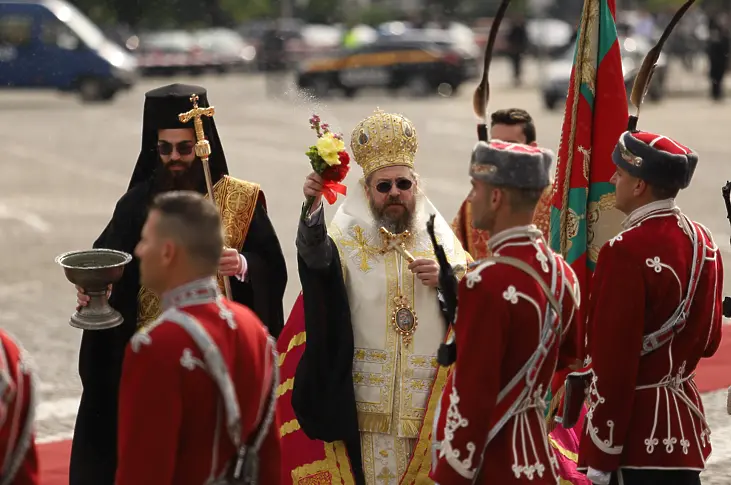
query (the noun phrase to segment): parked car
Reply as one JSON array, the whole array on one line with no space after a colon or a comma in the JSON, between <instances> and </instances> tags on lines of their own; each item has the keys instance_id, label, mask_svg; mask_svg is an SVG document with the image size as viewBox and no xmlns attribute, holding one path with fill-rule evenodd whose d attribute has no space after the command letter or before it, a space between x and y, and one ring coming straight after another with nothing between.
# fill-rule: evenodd
<instances>
[{"instance_id":1,"label":"parked car","mask_svg":"<svg viewBox=\"0 0 731 485\"><path fill-rule=\"evenodd\" d=\"M120 47L106 38L98 27L72 5L62 0L0 0L0 88L52 89L61 91L78 93L84 101L109 101L120 91L128 89L136 82L136 60Z\"/></svg>"},{"instance_id":2,"label":"parked car","mask_svg":"<svg viewBox=\"0 0 731 485\"><path fill-rule=\"evenodd\" d=\"M198 46L211 56L214 60L214 68L221 73L236 71L248 70L253 68L257 52L254 46L244 41L242 37L236 32L232 30L223 28L208 29L202 30L195 33L196 42Z\"/></svg>"},{"instance_id":3,"label":"parked car","mask_svg":"<svg viewBox=\"0 0 731 485\"><path fill-rule=\"evenodd\" d=\"M135 50L142 75L148 76L171 76L185 73L195 75L199 75L205 72L217 69L217 63L214 56L199 46L195 36L187 31L179 30L170 30L145 33L139 34L139 47Z\"/></svg>"},{"instance_id":4,"label":"parked car","mask_svg":"<svg viewBox=\"0 0 731 485\"><path fill-rule=\"evenodd\" d=\"M382 37L375 42L352 49L340 49L329 55L303 62L297 70L297 84L302 89L313 91L316 96L326 96L333 90L340 90L350 98L363 88L384 88L393 93L405 87L412 95L421 96L436 94L443 85L448 85L452 92L456 92L463 83L478 76L477 62L476 58L456 45L447 37L430 32L408 31L402 35Z\"/></svg>"},{"instance_id":5,"label":"parked car","mask_svg":"<svg viewBox=\"0 0 731 485\"><path fill-rule=\"evenodd\" d=\"M542 88L543 104L549 111L558 107L559 103L563 103L567 97L570 78L574 57L574 48L568 48L561 56L549 63ZM636 76L645 56L652 46L646 41L637 37L621 37L618 39L622 61L622 68L626 90L630 93ZM647 93L647 98L653 101L658 101L664 96L667 67L667 58L661 53Z\"/></svg>"},{"instance_id":6,"label":"parked car","mask_svg":"<svg viewBox=\"0 0 731 485\"><path fill-rule=\"evenodd\" d=\"M574 27L567 22L563 20L552 18L541 18L539 19L531 19L526 22L526 31L529 43L529 53L535 56L547 56L551 57L567 48L573 48Z\"/></svg>"}]
</instances>

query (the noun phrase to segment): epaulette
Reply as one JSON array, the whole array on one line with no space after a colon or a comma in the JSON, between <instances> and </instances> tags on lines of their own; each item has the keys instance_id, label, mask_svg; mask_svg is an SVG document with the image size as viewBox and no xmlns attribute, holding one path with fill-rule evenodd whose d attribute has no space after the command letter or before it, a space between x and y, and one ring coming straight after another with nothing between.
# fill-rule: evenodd
<instances>
[{"instance_id":1,"label":"epaulette","mask_svg":"<svg viewBox=\"0 0 731 485\"><path fill-rule=\"evenodd\" d=\"M715 242L712 234L709 228L703 224L699 222L695 221L690 221L693 223L697 225L705 234L708 239L714 247L715 249Z\"/></svg>"},{"instance_id":2,"label":"epaulette","mask_svg":"<svg viewBox=\"0 0 731 485\"><path fill-rule=\"evenodd\" d=\"M468 264L467 266L467 270L469 271L473 270L479 266L481 264L488 258L482 258L480 259Z\"/></svg>"},{"instance_id":3,"label":"epaulette","mask_svg":"<svg viewBox=\"0 0 731 485\"><path fill-rule=\"evenodd\" d=\"M496 262L492 260L492 257L486 257L474 262L469 265L464 278L465 278L466 282L468 288L473 288L475 284L483 280L481 276L482 271L491 266L495 266Z\"/></svg>"}]
</instances>

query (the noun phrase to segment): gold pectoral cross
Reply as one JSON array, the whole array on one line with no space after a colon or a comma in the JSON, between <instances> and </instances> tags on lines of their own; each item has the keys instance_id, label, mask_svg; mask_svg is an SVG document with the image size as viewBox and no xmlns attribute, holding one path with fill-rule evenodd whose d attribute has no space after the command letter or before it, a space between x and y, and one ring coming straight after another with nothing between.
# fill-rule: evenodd
<instances>
[{"instance_id":1,"label":"gold pectoral cross","mask_svg":"<svg viewBox=\"0 0 731 485\"><path fill-rule=\"evenodd\" d=\"M406 251L405 243L411 236L408 230L400 234L393 234L384 227L379 230L384 239L384 245L382 251L384 254L390 250L394 250L400 253L408 263L412 263L415 259L413 255L407 250Z\"/></svg>"},{"instance_id":2,"label":"gold pectoral cross","mask_svg":"<svg viewBox=\"0 0 731 485\"><path fill-rule=\"evenodd\" d=\"M418 325L418 318L414 310L409 303L408 298L402 294L401 285L401 263L397 262L399 277L397 293L393 301L393 310L391 316L391 323L395 331L401 335L404 343L406 346L410 345L412 337ZM384 255L387 251L394 250L401 254L408 263L414 262L415 258L405 247L405 243L411 236L408 231L398 234L393 234L384 227L379 230L385 242L381 251Z\"/></svg>"},{"instance_id":3,"label":"gold pectoral cross","mask_svg":"<svg viewBox=\"0 0 731 485\"><path fill-rule=\"evenodd\" d=\"M186 123L193 119L194 123L196 138L197 142L195 146L196 155L205 161L207 161L211 154L210 143L206 140L201 117L204 116L212 117L215 113L215 107L210 107L204 108L198 107L199 96L194 94L189 98L193 104L193 108L187 112L179 114L179 119L181 123Z\"/></svg>"}]
</instances>

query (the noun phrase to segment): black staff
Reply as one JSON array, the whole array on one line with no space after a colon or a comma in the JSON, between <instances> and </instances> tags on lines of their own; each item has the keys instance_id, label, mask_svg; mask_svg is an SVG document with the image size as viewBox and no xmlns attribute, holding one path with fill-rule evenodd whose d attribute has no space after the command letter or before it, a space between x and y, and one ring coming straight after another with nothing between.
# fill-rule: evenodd
<instances>
[{"instance_id":1,"label":"black staff","mask_svg":"<svg viewBox=\"0 0 731 485\"><path fill-rule=\"evenodd\" d=\"M731 225L731 182L728 181L722 189L722 192L726 208L727 216ZM731 318L731 297L725 297L723 303L723 315L727 318Z\"/></svg>"}]
</instances>

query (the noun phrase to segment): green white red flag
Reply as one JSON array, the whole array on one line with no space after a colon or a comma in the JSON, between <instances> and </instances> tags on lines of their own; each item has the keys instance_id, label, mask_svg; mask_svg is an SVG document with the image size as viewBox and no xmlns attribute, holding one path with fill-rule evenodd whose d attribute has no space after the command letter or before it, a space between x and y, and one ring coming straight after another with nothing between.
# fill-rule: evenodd
<instances>
[{"instance_id":1,"label":"green white red flag","mask_svg":"<svg viewBox=\"0 0 731 485\"><path fill-rule=\"evenodd\" d=\"M622 132L626 130L629 116L627 98L615 21L616 0L585 0L577 38L559 148L551 211L550 244L553 250L562 254L578 275L582 296L582 309L586 308L590 281L600 247L620 231L623 215L614 208L614 186L609 182L615 170L611 154Z\"/></svg>"}]
</instances>

